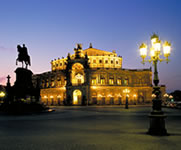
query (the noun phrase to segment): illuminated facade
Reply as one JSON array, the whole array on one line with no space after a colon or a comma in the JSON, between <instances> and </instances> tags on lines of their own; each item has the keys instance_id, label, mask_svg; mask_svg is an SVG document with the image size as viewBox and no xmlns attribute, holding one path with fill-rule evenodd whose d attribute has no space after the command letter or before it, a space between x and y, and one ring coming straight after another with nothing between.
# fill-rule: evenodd
<instances>
[{"instance_id":1,"label":"illuminated facade","mask_svg":"<svg viewBox=\"0 0 181 150\"><path fill-rule=\"evenodd\" d=\"M41 101L48 105L92 105L90 104L105 105L114 104L116 105L121 104L125 104L126 94L128 97L129 104L150 103L152 99L152 73L151 69L122 69L122 57L118 56L115 51L110 52L96 49L92 48L92 44L88 49L82 50L81 44L78 44L74 51L75 53L72 55L68 54L66 58L59 59L51 61L51 71L36 75L34 75L34 84L38 83L41 89ZM165 94L165 86L162 86L161 89L163 94ZM129 93L124 93L125 89L129 91Z\"/></svg>"}]
</instances>

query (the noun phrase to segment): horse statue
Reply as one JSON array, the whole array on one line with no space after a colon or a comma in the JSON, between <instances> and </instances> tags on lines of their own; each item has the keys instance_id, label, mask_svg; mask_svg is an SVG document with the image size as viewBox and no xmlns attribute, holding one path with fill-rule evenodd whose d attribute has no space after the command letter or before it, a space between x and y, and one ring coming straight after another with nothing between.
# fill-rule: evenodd
<instances>
[{"instance_id":1,"label":"horse statue","mask_svg":"<svg viewBox=\"0 0 181 150\"><path fill-rule=\"evenodd\" d=\"M24 43L22 48L20 45L17 45L17 50L19 54L18 53L18 58L16 60L16 65L18 65L18 61L21 62L22 62L22 68L24 68L24 62L26 66L26 70L29 64L30 67L31 65L30 60L30 56L28 55L27 48L26 48Z\"/></svg>"}]
</instances>

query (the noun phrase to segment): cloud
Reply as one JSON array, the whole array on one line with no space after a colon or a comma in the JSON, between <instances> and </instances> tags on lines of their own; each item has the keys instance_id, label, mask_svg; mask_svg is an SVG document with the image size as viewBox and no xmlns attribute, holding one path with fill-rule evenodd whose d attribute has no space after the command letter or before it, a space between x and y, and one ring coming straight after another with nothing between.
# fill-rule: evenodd
<instances>
[{"instance_id":1,"label":"cloud","mask_svg":"<svg viewBox=\"0 0 181 150\"><path fill-rule=\"evenodd\" d=\"M14 51L14 49L12 48L7 48L3 46L0 45L0 51Z\"/></svg>"}]
</instances>

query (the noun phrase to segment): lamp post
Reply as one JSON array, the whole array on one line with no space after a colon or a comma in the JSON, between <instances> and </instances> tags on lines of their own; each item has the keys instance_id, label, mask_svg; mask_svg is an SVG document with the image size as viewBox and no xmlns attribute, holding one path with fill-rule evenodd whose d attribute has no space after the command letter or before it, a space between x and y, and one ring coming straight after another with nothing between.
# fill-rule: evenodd
<instances>
[{"instance_id":1,"label":"lamp post","mask_svg":"<svg viewBox=\"0 0 181 150\"><path fill-rule=\"evenodd\" d=\"M128 89L124 89L123 92L124 93L126 94L126 100L125 105L125 109L128 109L128 97L129 97L128 93L130 93L130 90Z\"/></svg>"},{"instance_id":2,"label":"lamp post","mask_svg":"<svg viewBox=\"0 0 181 150\"><path fill-rule=\"evenodd\" d=\"M136 99L137 95L135 94L133 95L134 101L135 106L136 104Z\"/></svg>"},{"instance_id":3,"label":"lamp post","mask_svg":"<svg viewBox=\"0 0 181 150\"><path fill-rule=\"evenodd\" d=\"M169 60L168 57L170 56L171 46L171 44L167 41L164 42L162 46L161 41L161 39L160 41L158 35L154 34L151 37L150 57L151 58L146 60L147 52L147 45L144 43L141 44L139 48L140 50L140 54L142 58L142 63L145 64L145 62L149 62L153 64L154 68L154 75L153 84L154 82L153 92L152 92L154 96L152 101L153 103L152 107L152 111L149 116L150 120L150 126L148 132L148 134L155 135L167 135L167 131L165 128L165 120L164 120L166 116L162 110L161 107L162 102L161 97L161 93L159 85L158 87L159 82L158 71L157 66L158 62L166 61L168 64ZM161 54L162 56L161 49L162 48L163 48L163 52L164 58L160 58Z\"/></svg>"}]
</instances>

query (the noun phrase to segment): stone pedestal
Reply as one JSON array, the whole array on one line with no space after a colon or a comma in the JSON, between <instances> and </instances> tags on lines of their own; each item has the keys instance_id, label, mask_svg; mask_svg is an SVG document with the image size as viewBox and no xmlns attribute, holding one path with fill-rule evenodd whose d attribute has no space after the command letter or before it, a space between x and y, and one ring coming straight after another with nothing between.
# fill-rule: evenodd
<instances>
[{"instance_id":1,"label":"stone pedestal","mask_svg":"<svg viewBox=\"0 0 181 150\"><path fill-rule=\"evenodd\" d=\"M149 129L148 134L153 135L159 135L161 136L168 135L167 132L167 131L165 127L165 121L166 115L164 115L163 111L161 109L161 105L162 101L160 100L153 100L153 111L151 112L149 116L150 120L150 125Z\"/></svg>"},{"instance_id":2,"label":"stone pedestal","mask_svg":"<svg viewBox=\"0 0 181 150\"><path fill-rule=\"evenodd\" d=\"M13 89L14 87L14 95L16 100L23 99L21 98L26 99L28 97L34 96L35 95L35 91L32 83L32 73L33 75L32 71L24 68L17 68L15 71L16 75L16 79Z\"/></svg>"},{"instance_id":3,"label":"stone pedestal","mask_svg":"<svg viewBox=\"0 0 181 150\"><path fill-rule=\"evenodd\" d=\"M33 75L32 71L24 68L17 68L15 71L16 75L16 79L14 87L15 86L17 88L30 88L34 87L32 85L32 73Z\"/></svg>"},{"instance_id":4,"label":"stone pedestal","mask_svg":"<svg viewBox=\"0 0 181 150\"><path fill-rule=\"evenodd\" d=\"M167 132L166 128L165 127L165 121L166 115L162 114L163 115L159 114L154 114L156 115L151 114L149 115L150 121L150 127L148 133L148 134L153 135L159 135L161 136L168 135Z\"/></svg>"}]
</instances>

